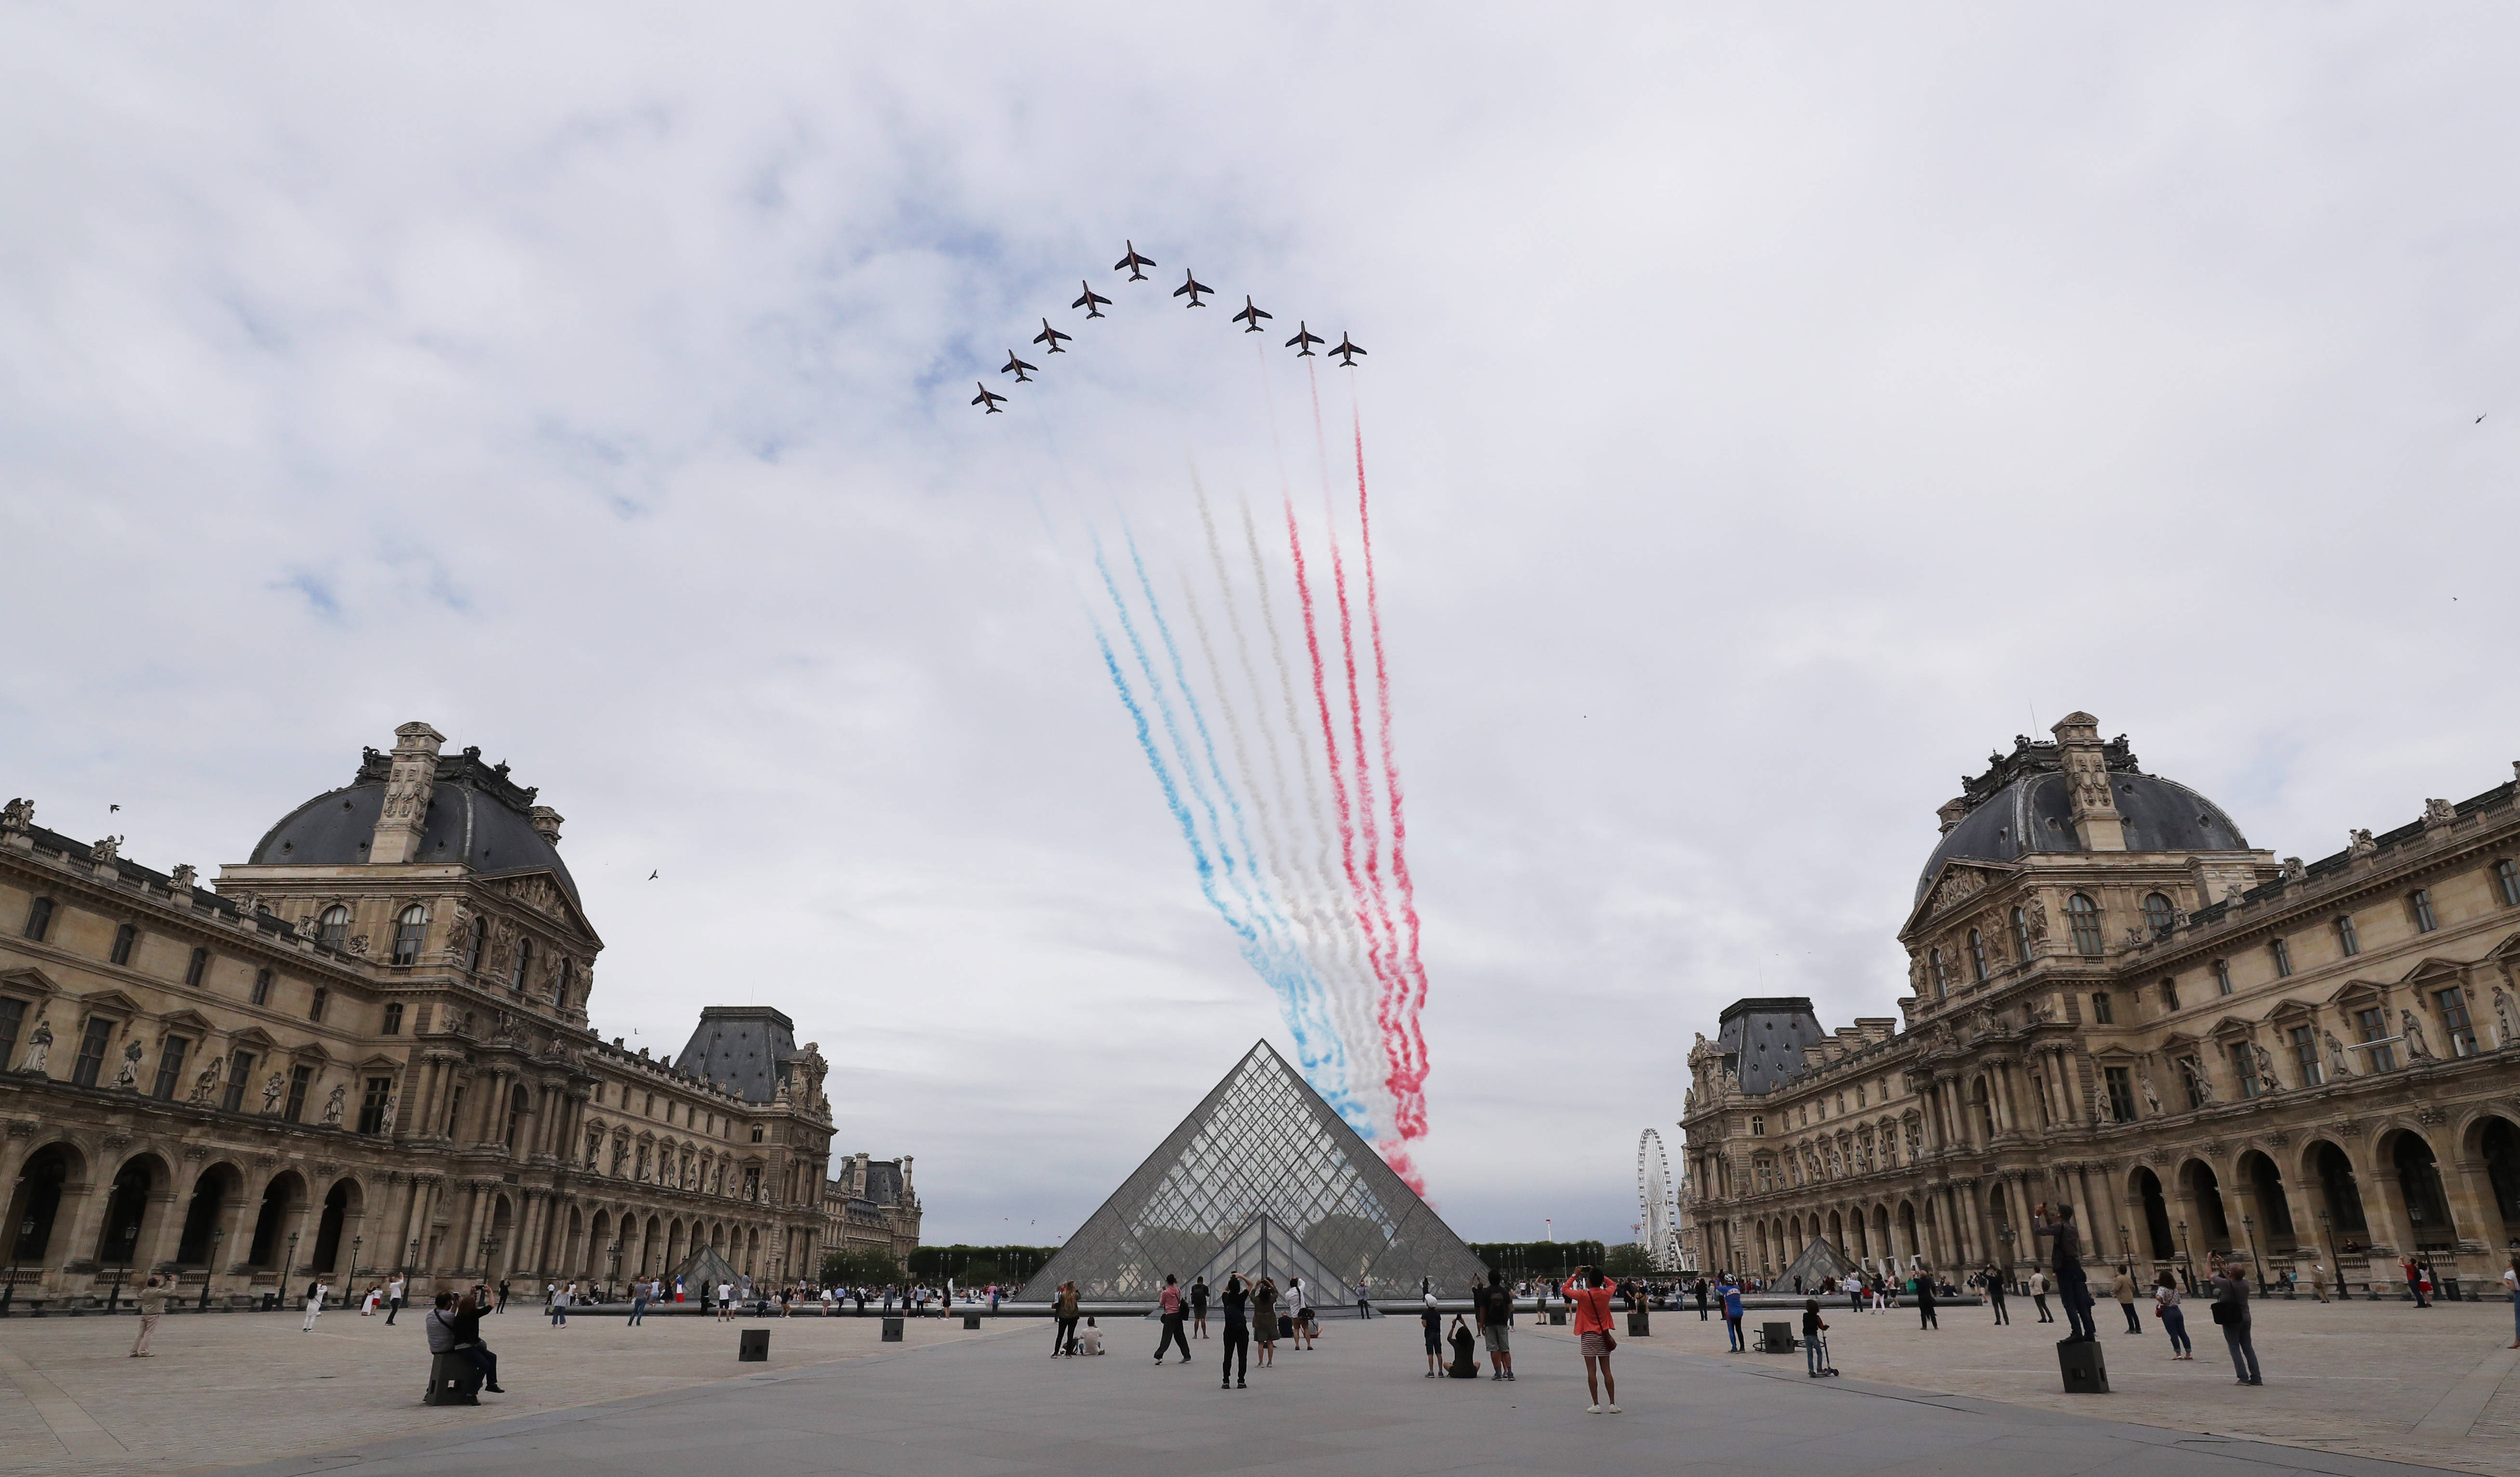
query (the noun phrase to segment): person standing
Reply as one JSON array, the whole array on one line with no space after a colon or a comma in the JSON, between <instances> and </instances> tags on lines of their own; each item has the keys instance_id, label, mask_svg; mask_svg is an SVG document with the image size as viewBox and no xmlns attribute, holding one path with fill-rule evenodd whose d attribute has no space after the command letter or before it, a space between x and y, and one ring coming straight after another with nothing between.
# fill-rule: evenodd
<instances>
[{"instance_id":1,"label":"person standing","mask_svg":"<svg viewBox=\"0 0 2520 1477\"><path fill-rule=\"evenodd\" d=\"M1492 1378L1511 1382L1514 1378L1509 1341L1513 1309L1513 1299L1501 1275L1491 1272L1485 1286L1473 1288L1474 1305L1479 1311L1480 1329L1490 1359Z\"/></svg>"},{"instance_id":2,"label":"person standing","mask_svg":"<svg viewBox=\"0 0 2520 1477\"><path fill-rule=\"evenodd\" d=\"M2111 1294L2121 1307L2129 1326L2127 1331L2139 1332L2140 1325L2134 1309L2137 1287L2131 1272L2131 1265L2122 1265L2112 1281Z\"/></svg>"},{"instance_id":3,"label":"person standing","mask_svg":"<svg viewBox=\"0 0 2520 1477\"><path fill-rule=\"evenodd\" d=\"M1426 1378L1438 1377L1442 1361L1443 1334L1442 1318L1436 1296L1429 1290L1421 1294L1422 1302L1420 1313L1427 1365Z\"/></svg>"},{"instance_id":4,"label":"person standing","mask_svg":"<svg viewBox=\"0 0 2520 1477\"><path fill-rule=\"evenodd\" d=\"M2174 1360L2192 1360L2192 1343L2185 1328L2182 1294L2174 1277L2166 1271L2158 1275L2154 1295L2156 1315L2161 1320L2172 1347Z\"/></svg>"},{"instance_id":5,"label":"person standing","mask_svg":"<svg viewBox=\"0 0 2520 1477\"><path fill-rule=\"evenodd\" d=\"M639 1326L643 1321L645 1313L650 1301L650 1284L643 1280L632 1283L632 1302L625 1326Z\"/></svg>"},{"instance_id":6,"label":"person standing","mask_svg":"<svg viewBox=\"0 0 2520 1477\"><path fill-rule=\"evenodd\" d=\"M2402 1267L2409 1297L2415 1307L2421 1308L2431 1306L2423 1294L2419 1267L2412 1257L2403 1259Z\"/></svg>"},{"instance_id":7,"label":"person standing","mask_svg":"<svg viewBox=\"0 0 2520 1477\"><path fill-rule=\"evenodd\" d=\"M2315 1301L2322 1304L2327 1302L2326 1290L2327 1280L2323 1265L2315 1262L2313 1266L2311 1276Z\"/></svg>"},{"instance_id":8,"label":"person standing","mask_svg":"<svg viewBox=\"0 0 2520 1477\"><path fill-rule=\"evenodd\" d=\"M2094 1341L2097 1334L2091 1316L2093 1303L2081 1255L2081 1243L2073 1208L2069 1203L2056 1206L2051 1217L2049 1207L2043 1203L2035 1209L2034 1241L2043 1238L2052 1240L2050 1255L2056 1282L2069 1323L2068 1342ZM2132 1312L2132 1285L2130 1281L2127 1308L2131 1331L2140 1331Z\"/></svg>"},{"instance_id":9,"label":"person standing","mask_svg":"<svg viewBox=\"0 0 2520 1477\"><path fill-rule=\"evenodd\" d=\"M495 1313L503 1314L509 1303L511 1292L511 1284L508 1278L502 1277L497 1284Z\"/></svg>"},{"instance_id":10,"label":"person standing","mask_svg":"<svg viewBox=\"0 0 2520 1477\"><path fill-rule=\"evenodd\" d=\"M1695 1279L1693 1290L1697 1309L1701 1321L1709 1320L1709 1286L1706 1278L1701 1276Z\"/></svg>"},{"instance_id":11,"label":"person standing","mask_svg":"<svg viewBox=\"0 0 2520 1477\"><path fill-rule=\"evenodd\" d=\"M1597 1267L1579 1267L1562 1290L1573 1311L1573 1330L1579 1339L1591 1400L1587 1413L1620 1413L1609 1359L1615 1347L1610 1315L1611 1294Z\"/></svg>"},{"instance_id":12,"label":"person standing","mask_svg":"<svg viewBox=\"0 0 2520 1477\"><path fill-rule=\"evenodd\" d=\"M1801 1321L1804 1347L1807 1355L1807 1377L1820 1378L1826 1370L1821 1335L1830 1326L1822 1319L1822 1307L1818 1298L1807 1299Z\"/></svg>"},{"instance_id":13,"label":"person standing","mask_svg":"<svg viewBox=\"0 0 2520 1477\"><path fill-rule=\"evenodd\" d=\"M1914 1281L1916 1306L1920 1317L1920 1328L1939 1328L1936 1307L1936 1297L1931 1271L1919 1273Z\"/></svg>"},{"instance_id":14,"label":"person standing","mask_svg":"<svg viewBox=\"0 0 2520 1477\"><path fill-rule=\"evenodd\" d=\"M2501 1277L2514 1314L2514 1338L2509 1348L2520 1349L2520 1255L2513 1255Z\"/></svg>"},{"instance_id":15,"label":"person standing","mask_svg":"<svg viewBox=\"0 0 2520 1477\"><path fill-rule=\"evenodd\" d=\"M152 1275L135 1296L135 1305L138 1311L140 1326L128 1357L154 1357L148 1346L168 1302L168 1290L159 1276Z\"/></svg>"},{"instance_id":16,"label":"person standing","mask_svg":"<svg viewBox=\"0 0 2520 1477\"><path fill-rule=\"evenodd\" d=\"M1993 1267L1989 1266L1981 1276L1980 1281L1994 1316L1994 1322L2001 1325L2009 1323L2003 1282Z\"/></svg>"},{"instance_id":17,"label":"person standing","mask_svg":"<svg viewBox=\"0 0 2520 1477\"><path fill-rule=\"evenodd\" d=\"M549 1306L547 1310L551 1326L556 1328L565 1326L568 1298L566 1290L555 1283L549 1286L548 1295Z\"/></svg>"},{"instance_id":18,"label":"person standing","mask_svg":"<svg viewBox=\"0 0 2520 1477\"><path fill-rule=\"evenodd\" d=\"M2048 1284L2045 1273L2035 1267L2027 1280L2027 1289L2033 1300L2037 1315L2037 1321L2051 1324L2054 1320L2047 1302Z\"/></svg>"},{"instance_id":19,"label":"person standing","mask_svg":"<svg viewBox=\"0 0 2520 1477\"><path fill-rule=\"evenodd\" d=\"M1850 1311L1860 1314L1863 1310L1863 1282L1855 1273L1850 1272L1843 1279L1840 1287L1850 1298Z\"/></svg>"},{"instance_id":20,"label":"person standing","mask_svg":"<svg viewBox=\"0 0 2520 1477\"><path fill-rule=\"evenodd\" d=\"M1742 1325L1743 1315L1741 1290L1737 1282L1726 1281L1722 1287L1723 1307L1729 1341L1729 1354L1745 1352Z\"/></svg>"},{"instance_id":21,"label":"person standing","mask_svg":"<svg viewBox=\"0 0 2520 1477\"><path fill-rule=\"evenodd\" d=\"M1193 1336L1203 1340L1209 1336L1206 1329L1206 1317L1210 1294L1202 1274L1195 1276L1190 1291Z\"/></svg>"},{"instance_id":22,"label":"person standing","mask_svg":"<svg viewBox=\"0 0 2520 1477\"><path fill-rule=\"evenodd\" d=\"M1152 1359L1159 1364L1163 1363L1166 1351L1178 1342L1181 1350L1181 1363L1191 1363L1191 1357L1183 1331L1183 1297L1175 1276L1167 1273L1159 1303L1161 1318L1162 1337Z\"/></svg>"},{"instance_id":23,"label":"person standing","mask_svg":"<svg viewBox=\"0 0 2520 1477\"><path fill-rule=\"evenodd\" d=\"M1223 1309L1222 1349L1223 1359L1222 1388L1247 1387L1247 1372L1249 1354L1249 1328L1245 1320L1245 1308L1250 1296L1238 1273L1230 1273L1220 1299ZM1241 1363L1238 1368L1238 1354Z\"/></svg>"},{"instance_id":24,"label":"person standing","mask_svg":"<svg viewBox=\"0 0 2520 1477\"><path fill-rule=\"evenodd\" d=\"M329 1285L319 1280L309 1285L301 1328L301 1332L311 1332L322 1311L329 1292Z\"/></svg>"},{"instance_id":25,"label":"person standing","mask_svg":"<svg viewBox=\"0 0 2520 1477\"><path fill-rule=\"evenodd\" d=\"M2222 1328L2233 1362L2237 1383L2248 1387L2263 1384L2258 1359L2253 1346L2247 1265L2236 1261L2227 1264L2214 1278L2213 1318Z\"/></svg>"},{"instance_id":26,"label":"person standing","mask_svg":"<svg viewBox=\"0 0 2520 1477\"><path fill-rule=\"evenodd\" d=\"M396 1315L404 1307L407 1285L405 1276L398 1272L387 1284L387 1300L386 1326L393 1325Z\"/></svg>"},{"instance_id":27,"label":"person standing","mask_svg":"<svg viewBox=\"0 0 2520 1477\"><path fill-rule=\"evenodd\" d=\"M1264 1367L1274 1366L1274 1348L1280 1333L1278 1292L1274 1280L1264 1276L1255 1285L1252 1296L1252 1311L1254 1329L1258 1345L1258 1362Z\"/></svg>"},{"instance_id":28,"label":"person standing","mask_svg":"<svg viewBox=\"0 0 2520 1477\"><path fill-rule=\"evenodd\" d=\"M1054 1301L1055 1328L1054 1356L1073 1355L1075 1332L1079 1321L1080 1300L1075 1283L1071 1280L1059 1284Z\"/></svg>"}]
</instances>

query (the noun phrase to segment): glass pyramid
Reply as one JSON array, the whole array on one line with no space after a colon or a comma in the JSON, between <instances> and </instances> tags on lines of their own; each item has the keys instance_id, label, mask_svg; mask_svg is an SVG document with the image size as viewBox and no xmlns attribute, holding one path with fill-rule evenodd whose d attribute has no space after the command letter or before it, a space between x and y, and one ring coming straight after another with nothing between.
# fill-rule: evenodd
<instances>
[{"instance_id":1,"label":"glass pyramid","mask_svg":"<svg viewBox=\"0 0 2520 1477\"><path fill-rule=\"evenodd\" d=\"M1461 1296L1485 1269L1477 1257L1264 1040L1256 1045L1023 1288L1022 1301L1048 1301L1062 1282L1072 1280L1088 1301L1152 1301L1169 1273L1186 1284L1201 1274L1216 1287L1224 1272L1304 1276L1324 1312L1367 1297L1414 1297L1427 1278L1446 1296Z\"/></svg>"}]
</instances>

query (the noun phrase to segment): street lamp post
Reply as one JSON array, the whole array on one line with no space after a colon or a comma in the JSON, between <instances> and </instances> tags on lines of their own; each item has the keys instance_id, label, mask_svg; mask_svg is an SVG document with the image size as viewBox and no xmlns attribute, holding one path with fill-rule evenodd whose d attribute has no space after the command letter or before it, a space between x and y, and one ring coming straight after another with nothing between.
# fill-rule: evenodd
<instances>
[{"instance_id":1,"label":"street lamp post","mask_svg":"<svg viewBox=\"0 0 2520 1477\"><path fill-rule=\"evenodd\" d=\"M2244 1213L2243 1218L2244 1233L2248 1239L2252 1255L2252 1260L2256 1265L2257 1278L2260 1294L2265 1294L2268 1290L2265 1266L2254 1238L2254 1221L2252 1215Z\"/></svg>"},{"instance_id":2,"label":"street lamp post","mask_svg":"<svg viewBox=\"0 0 2520 1477\"><path fill-rule=\"evenodd\" d=\"M129 1270L129 1260L138 1232L138 1227L135 1222L119 1232L114 1238L122 1243L122 1258L116 1265L113 1284L111 1290L106 1311L109 1315L117 1310L120 1287Z\"/></svg>"},{"instance_id":3,"label":"street lamp post","mask_svg":"<svg viewBox=\"0 0 2520 1477\"><path fill-rule=\"evenodd\" d=\"M2192 1272L2192 1254L2188 1246L2186 1223L2182 1219L2176 1224L2181 1243L2182 1267L2182 1271L2187 1291L2192 1293L2194 1289L2194 1281Z\"/></svg>"},{"instance_id":4,"label":"street lamp post","mask_svg":"<svg viewBox=\"0 0 2520 1477\"><path fill-rule=\"evenodd\" d=\"M219 1248L225 1233L224 1228L214 1226L210 1232L211 1243L207 1260L204 1265L202 1288L197 1311L206 1313L219 1261Z\"/></svg>"},{"instance_id":5,"label":"street lamp post","mask_svg":"<svg viewBox=\"0 0 2520 1477\"><path fill-rule=\"evenodd\" d=\"M0 1286L0 1316L6 1316L13 1300L15 1284L24 1242L32 1236L37 1221L29 1215L19 1228L19 1235L13 1238L12 1258L7 1283Z\"/></svg>"},{"instance_id":6,"label":"street lamp post","mask_svg":"<svg viewBox=\"0 0 2520 1477\"><path fill-rule=\"evenodd\" d=\"M607 1286L607 1301L612 1301L614 1285L618 1279L623 1246L616 1240L607 1247L609 1260L609 1274Z\"/></svg>"},{"instance_id":7,"label":"street lamp post","mask_svg":"<svg viewBox=\"0 0 2520 1477\"><path fill-rule=\"evenodd\" d=\"M354 1235L352 1242L352 1252L347 1275L344 1281L343 1300L342 1306L346 1309L350 1304L359 1271L358 1264L359 1251L364 1236Z\"/></svg>"},{"instance_id":8,"label":"street lamp post","mask_svg":"<svg viewBox=\"0 0 2520 1477\"><path fill-rule=\"evenodd\" d=\"M2003 1262L1998 1273L2006 1287L2011 1286L2013 1266L2013 1245L2016 1238L2014 1231L2007 1225L1999 1228L1998 1234L2002 1247Z\"/></svg>"}]
</instances>

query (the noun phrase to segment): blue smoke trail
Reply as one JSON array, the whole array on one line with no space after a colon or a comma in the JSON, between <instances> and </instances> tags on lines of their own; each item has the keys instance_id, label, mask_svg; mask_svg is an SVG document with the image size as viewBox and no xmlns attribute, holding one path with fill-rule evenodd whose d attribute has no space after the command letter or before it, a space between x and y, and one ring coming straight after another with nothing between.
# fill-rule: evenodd
<instances>
[{"instance_id":1,"label":"blue smoke trail","mask_svg":"<svg viewBox=\"0 0 2520 1477\"><path fill-rule=\"evenodd\" d=\"M1344 1044L1317 1018L1321 987L1306 960L1264 919L1268 939L1217 891L1218 863L1244 910L1258 910L1225 834L1222 818L1199 777L1159 674L1108 566L1099 536L1091 532L1095 562L1182 771L1179 781L1154 740L1143 706L1128 684L1098 621L1094 627L1107 666L1193 857L1203 894L1237 935L1246 963L1279 995L1305 1074L1341 1117L1354 1125L1371 1124L1369 1112L1348 1088ZM1185 780L1216 837L1213 860L1194 815L1180 793ZM1204 739L1205 724L1187 686L1183 694ZM1159 609L1153 619L1170 640ZM1239 808L1228 788L1228 805Z\"/></svg>"}]
</instances>

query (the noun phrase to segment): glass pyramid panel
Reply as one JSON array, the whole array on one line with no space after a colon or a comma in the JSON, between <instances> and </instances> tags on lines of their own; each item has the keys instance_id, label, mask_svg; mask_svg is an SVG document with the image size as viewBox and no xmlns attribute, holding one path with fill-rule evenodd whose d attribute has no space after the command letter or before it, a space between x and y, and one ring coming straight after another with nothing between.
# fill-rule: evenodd
<instances>
[{"instance_id":1,"label":"glass pyramid panel","mask_svg":"<svg viewBox=\"0 0 2520 1477\"><path fill-rule=\"evenodd\" d=\"M1022 1290L1024 1301L1046 1301L1066 1280L1090 1300L1151 1301L1169 1273L1187 1282L1204 1270L1215 1286L1217 1257L1237 1255L1241 1241L1266 1234L1320 1291L1316 1303L1417 1294L1423 1279L1456 1296L1485 1270L1473 1253L1265 1041L1258 1043Z\"/></svg>"}]
</instances>

